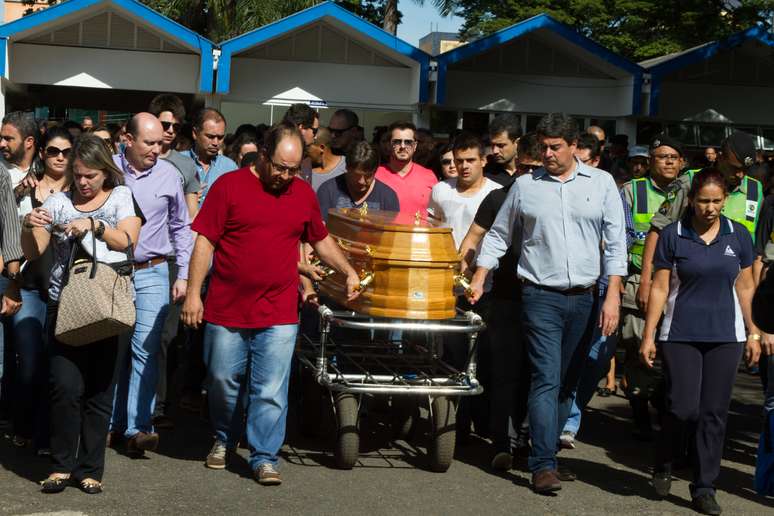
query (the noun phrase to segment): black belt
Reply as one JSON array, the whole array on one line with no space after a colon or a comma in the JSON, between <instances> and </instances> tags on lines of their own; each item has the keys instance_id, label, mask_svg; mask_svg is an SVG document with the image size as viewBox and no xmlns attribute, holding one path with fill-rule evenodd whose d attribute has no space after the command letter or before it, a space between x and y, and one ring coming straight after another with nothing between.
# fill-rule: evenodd
<instances>
[{"instance_id":1,"label":"black belt","mask_svg":"<svg viewBox=\"0 0 774 516\"><path fill-rule=\"evenodd\" d=\"M565 295L580 295L590 293L595 289L595 283L589 286L583 287L574 287L567 289L561 289L537 284L525 279L520 280L524 285L547 291L559 293Z\"/></svg>"}]
</instances>

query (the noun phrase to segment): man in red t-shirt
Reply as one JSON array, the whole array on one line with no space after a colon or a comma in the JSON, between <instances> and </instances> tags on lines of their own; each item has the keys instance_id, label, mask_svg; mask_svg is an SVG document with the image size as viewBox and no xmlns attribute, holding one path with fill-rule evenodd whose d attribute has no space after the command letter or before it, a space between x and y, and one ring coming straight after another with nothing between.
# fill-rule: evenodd
<instances>
[{"instance_id":1,"label":"man in red t-shirt","mask_svg":"<svg viewBox=\"0 0 774 516\"><path fill-rule=\"evenodd\" d=\"M204 354L208 369L208 396L210 415L217 439L205 463L211 469L224 469L228 450L234 449L241 434L241 417L237 408L241 386L250 398L247 414L247 439L251 450L249 462L257 481L264 485L280 485L281 479L276 469L279 452L285 437L289 372L297 331L297 307L299 276L299 242L308 242L322 260L347 276L347 291L351 299L357 295L358 276L324 226L315 194L308 184L295 177L300 171L304 145L298 128L284 122L272 128L265 137L265 148L257 164L221 176L211 187L193 226L198 235L189 267L188 292L182 312L183 321L194 329L205 319ZM212 268L206 300L202 305L200 291L211 262ZM249 371L246 385L241 385Z\"/></svg>"},{"instance_id":2,"label":"man in red t-shirt","mask_svg":"<svg viewBox=\"0 0 774 516\"><path fill-rule=\"evenodd\" d=\"M411 122L395 122L389 127L391 154L388 164L380 166L376 173L376 179L388 185L397 194L400 206L401 222L412 223L418 211L421 217L426 217L432 188L438 181L434 173L430 170L412 161L417 145L415 136L416 128Z\"/></svg>"}]
</instances>

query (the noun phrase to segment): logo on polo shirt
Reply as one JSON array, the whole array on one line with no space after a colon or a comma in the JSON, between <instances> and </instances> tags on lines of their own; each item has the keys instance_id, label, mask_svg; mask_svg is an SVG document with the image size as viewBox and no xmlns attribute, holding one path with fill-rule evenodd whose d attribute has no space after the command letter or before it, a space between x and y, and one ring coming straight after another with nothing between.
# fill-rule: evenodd
<instances>
[{"instance_id":1,"label":"logo on polo shirt","mask_svg":"<svg viewBox=\"0 0 774 516\"><path fill-rule=\"evenodd\" d=\"M724 253L725 256L736 257L736 255L732 248L731 249L730 245L727 245L725 250Z\"/></svg>"}]
</instances>

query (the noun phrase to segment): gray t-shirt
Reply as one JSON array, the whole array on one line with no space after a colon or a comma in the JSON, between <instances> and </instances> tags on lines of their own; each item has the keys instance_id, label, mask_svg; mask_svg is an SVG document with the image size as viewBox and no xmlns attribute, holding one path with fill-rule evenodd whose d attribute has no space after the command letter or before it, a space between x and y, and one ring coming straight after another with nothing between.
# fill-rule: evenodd
<instances>
[{"instance_id":1,"label":"gray t-shirt","mask_svg":"<svg viewBox=\"0 0 774 516\"><path fill-rule=\"evenodd\" d=\"M172 149L169 154L163 158L173 164L180 173L183 187L184 194L196 194L200 189L200 183L197 174L196 165L192 158Z\"/></svg>"},{"instance_id":2,"label":"gray t-shirt","mask_svg":"<svg viewBox=\"0 0 774 516\"><path fill-rule=\"evenodd\" d=\"M49 290L49 296L52 301L57 301L60 293L62 282L69 260L73 244L77 242L75 239L67 237L59 227L64 225L76 219L92 217L96 220L100 220L114 229L120 221L129 217L138 217L143 218L140 209L135 203L131 190L123 185L116 186L106 200L100 207L92 211L80 211L73 206L71 192L59 192L48 197L42 207L47 210L53 219L52 223L44 227L51 233L51 242L54 252L54 261L52 269ZM107 252L106 244L98 240L99 245L105 247L104 252ZM98 258L102 255L98 246Z\"/></svg>"},{"instance_id":3,"label":"gray t-shirt","mask_svg":"<svg viewBox=\"0 0 774 516\"><path fill-rule=\"evenodd\" d=\"M346 172L346 158L341 155L341 159L334 169L326 173L311 173L311 185L314 191L317 192L321 185L328 180L336 177Z\"/></svg>"}]
</instances>

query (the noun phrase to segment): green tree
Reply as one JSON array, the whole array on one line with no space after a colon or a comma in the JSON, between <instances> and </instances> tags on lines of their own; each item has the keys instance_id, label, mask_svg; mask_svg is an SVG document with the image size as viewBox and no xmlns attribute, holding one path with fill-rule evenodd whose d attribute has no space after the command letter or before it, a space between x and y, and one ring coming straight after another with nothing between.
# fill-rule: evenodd
<instances>
[{"instance_id":1,"label":"green tree","mask_svg":"<svg viewBox=\"0 0 774 516\"><path fill-rule=\"evenodd\" d=\"M770 24L774 10L774 0L542 0L455 0L454 13L466 19L460 31L463 38L470 40L486 35L544 12L570 26L604 46L633 60L638 61L682 50L724 37L758 23Z\"/></svg>"}]
</instances>

